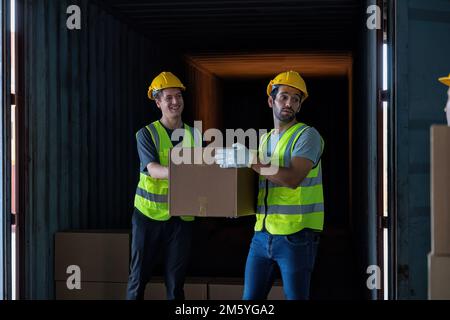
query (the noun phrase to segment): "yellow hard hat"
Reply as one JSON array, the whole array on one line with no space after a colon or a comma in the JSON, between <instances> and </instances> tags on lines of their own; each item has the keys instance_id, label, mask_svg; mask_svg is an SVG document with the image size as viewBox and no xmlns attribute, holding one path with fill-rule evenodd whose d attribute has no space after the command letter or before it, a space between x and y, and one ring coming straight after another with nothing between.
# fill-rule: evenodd
<instances>
[{"instance_id":1,"label":"yellow hard hat","mask_svg":"<svg viewBox=\"0 0 450 320\"><path fill-rule=\"evenodd\" d=\"M448 77L443 77L439 78L439 81L446 85L450 87L450 73Z\"/></svg>"},{"instance_id":2,"label":"yellow hard hat","mask_svg":"<svg viewBox=\"0 0 450 320\"><path fill-rule=\"evenodd\" d=\"M158 76L154 78L148 90L148 95L149 99L154 100L153 93L154 90L160 90L168 88L179 88L183 91L187 89L185 87L179 79L179 78L174 75L173 73L169 72L163 72L158 75Z\"/></svg>"},{"instance_id":3,"label":"yellow hard hat","mask_svg":"<svg viewBox=\"0 0 450 320\"><path fill-rule=\"evenodd\" d=\"M275 85L285 85L293 87L301 91L303 94L302 103L308 96L308 94L305 82L298 72L294 71L289 71L278 74L273 80L271 80L267 88L267 93L269 97L272 91L272 87Z\"/></svg>"}]
</instances>

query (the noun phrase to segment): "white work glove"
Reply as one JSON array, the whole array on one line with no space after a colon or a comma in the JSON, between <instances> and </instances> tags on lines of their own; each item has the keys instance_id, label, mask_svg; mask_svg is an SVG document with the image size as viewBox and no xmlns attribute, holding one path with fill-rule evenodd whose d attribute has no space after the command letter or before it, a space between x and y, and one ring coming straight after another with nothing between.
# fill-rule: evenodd
<instances>
[{"instance_id":1,"label":"white work glove","mask_svg":"<svg viewBox=\"0 0 450 320\"><path fill-rule=\"evenodd\" d=\"M215 151L215 163L219 165L222 168L234 168L251 167L252 163L256 163L256 159L257 153L255 150L250 150L243 145L239 143L232 144L232 148L217 148Z\"/></svg>"}]
</instances>

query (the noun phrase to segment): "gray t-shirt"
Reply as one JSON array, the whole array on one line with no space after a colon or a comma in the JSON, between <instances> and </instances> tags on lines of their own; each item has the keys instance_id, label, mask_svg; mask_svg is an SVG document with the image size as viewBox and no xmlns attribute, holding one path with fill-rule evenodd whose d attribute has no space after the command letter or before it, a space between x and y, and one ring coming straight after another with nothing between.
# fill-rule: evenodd
<instances>
[{"instance_id":1,"label":"gray t-shirt","mask_svg":"<svg viewBox=\"0 0 450 320\"><path fill-rule=\"evenodd\" d=\"M152 162L160 162L158 153L155 145L151 137L149 130L145 127L137 132L136 136L137 142L137 146L140 162L140 172L147 172L147 165ZM178 140L172 139L172 134L174 130L169 129L163 126L169 136L172 140L172 144L175 145L182 141L183 137Z\"/></svg>"},{"instance_id":2,"label":"gray t-shirt","mask_svg":"<svg viewBox=\"0 0 450 320\"><path fill-rule=\"evenodd\" d=\"M293 151L291 157L300 157L305 158L311 160L314 164L314 168L318 163L322 154L321 137L318 131L314 127L309 127L304 131L296 142L294 146ZM284 133L284 132L279 135L271 134L267 146L267 155L269 158L272 154L272 149L276 147L277 142L280 140Z\"/></svg>"},{"instance_id":3,"label":"gray t-shirt","mask_svg":"<svg viewBox=\"0 0 450 320\"><path fill-rule=\"evenodd\" d=\"M140 162L140 172L147 172L147 165L152 162L160 163L159 155L150 133L148 129L144 127L137 132L136 136L137 142L137 146ZM175 130L167 128L161 123L170 138L172 142L173 146L177 146L178 144L183 142L184 134L177 139L172 138L172 134ZM195 130L196 137L200 142L202 138L200 135L198 130ZM206 144L203 142L203 147Z\"/></svg>"}]
</instances>

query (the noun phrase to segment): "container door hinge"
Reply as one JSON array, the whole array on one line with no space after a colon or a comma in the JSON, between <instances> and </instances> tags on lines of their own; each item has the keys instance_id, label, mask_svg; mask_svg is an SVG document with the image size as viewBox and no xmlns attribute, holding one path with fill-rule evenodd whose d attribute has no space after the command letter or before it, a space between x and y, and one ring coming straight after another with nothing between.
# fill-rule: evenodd
<instances>
[{"instance_id":1,"label":"container door hinge","mask_svg":"<svg viewBox=\"0 0 450 320\"><path fill-rule=\"evenodd\" d=\"M378 100L382 102L388 102L390 98L390 92L387 90L379 90L378 95Z\"/></svg>"},{"instance_id":2,"label":"container door hinge","mask_svg":"<svg viewBox=\"0 0 450 320\"><path fill-rule=\"evenodd\" d=\"M379 219L378 224L381 229L389 229L390 227L390 218L386 216L379 216Z\"/></svg>"}]
</instances>

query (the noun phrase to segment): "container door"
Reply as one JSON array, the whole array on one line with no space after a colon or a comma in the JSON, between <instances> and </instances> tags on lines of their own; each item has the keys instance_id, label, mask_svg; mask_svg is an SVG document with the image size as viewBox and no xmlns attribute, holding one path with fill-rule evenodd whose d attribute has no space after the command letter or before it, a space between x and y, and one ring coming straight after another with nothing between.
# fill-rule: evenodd
<instances>
[{"instance_id":1,"label":"container door","mask_svg":"<svg viewBox=\"0 0 450 320\"><path fill-rule=\"evenodd\" d=\"M427 255L430 250L430 126L434 124L445 124L445 114L443 110L447 99L447 88L436 80L450 73L450 1L446 0L403 0L392 2L395 11L394 46L394 93L392 99L394 105L393 124L395 129L393 162L395 182L393 192L395 199L392 207L395 213L395 233L396 263L394 271L396 278L396 289L395 298L404 299L427 299Z\"/></svg>"},{"instance_id":2,"label":"container door","mask_svg":"<svg viewBox=\"0 0 450 320\"><path fill-rule=\"evenodd\" d=\"M11 231L10 182L11 165L10 156L10 125L11 121L10 114L11 107L10 100L10 45L9 47L10 39L9 14L10 0L0 0L0 24L1 28L0 37L0 68L1 72L0 83L0 97L1 101L0 122L0 198L0 242L0 300L10 299L11 287Z\"/></svg>"}]
</instances>

